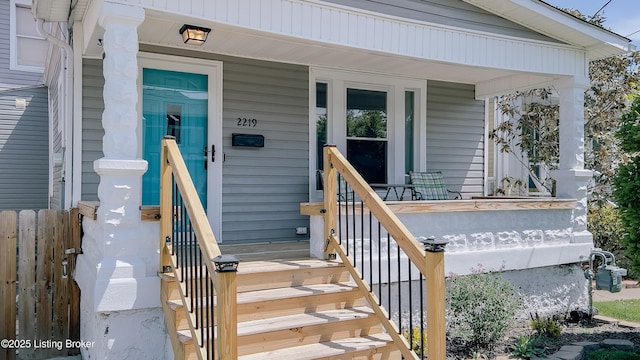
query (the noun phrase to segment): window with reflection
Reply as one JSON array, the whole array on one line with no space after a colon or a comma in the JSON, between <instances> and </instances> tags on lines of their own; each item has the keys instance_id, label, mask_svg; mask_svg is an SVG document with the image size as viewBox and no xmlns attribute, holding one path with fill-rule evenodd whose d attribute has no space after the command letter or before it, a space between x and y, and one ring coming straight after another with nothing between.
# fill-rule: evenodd
<instances>
[{"instance_id":1,"label":"window with reflection","mask_svg":"<svg viewBox=\"0 0 640 360\"><path fill-rule=\"evenodd\" d=\"M368 183L387 183L387 154L388 150L387 131L387 93L383 91L377 91L351 88L347 88L347 109L346 116L347 138L347 158Z\"/></svg>"}]
</instances>

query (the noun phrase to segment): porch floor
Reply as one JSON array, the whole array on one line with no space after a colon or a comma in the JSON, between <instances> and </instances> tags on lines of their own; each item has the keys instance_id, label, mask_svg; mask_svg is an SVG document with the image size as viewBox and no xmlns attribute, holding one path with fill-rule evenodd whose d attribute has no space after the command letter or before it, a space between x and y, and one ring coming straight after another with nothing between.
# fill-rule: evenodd
<instances>
[{"instance_id":1,"label":"porch floor","mask_svg":"<svg viewBox=\"0 0 640 360\"><path fill-rule=\"evenodd\" d=\"M219 245L220 249L223 254L228 254L237 256L240 261L258 261L281 260L297 260L310 258L310 244L309 240L303 240L299 241L290 241L246 244L236 245Z\"/></svg>"}]
</instances>

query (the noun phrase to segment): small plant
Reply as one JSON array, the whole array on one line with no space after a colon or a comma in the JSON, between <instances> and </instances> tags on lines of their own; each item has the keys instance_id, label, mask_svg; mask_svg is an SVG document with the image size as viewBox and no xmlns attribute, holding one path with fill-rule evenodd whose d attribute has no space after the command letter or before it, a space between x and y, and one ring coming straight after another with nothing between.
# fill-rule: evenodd
<instances>
[{"instance_id":1,"label":"small plant","mask_svg":"<svg viewBox=\"0 0 640 360\"><path fill-rule=\"evenodd\" d=\"M462 346L470 350L475 349L492 349L502 339L514 320L517 312L522 303L521 297L517 294L516 288L509 282L502 279L498 274L483 273L478 270L474 274L463 276L454 276L449 279L446 294L448 331L451 337Z\"/></svg>"},{"instance_id":2,"label":"small plant","mask_svg":"<svg viewBox=\"0 0 640 360\"><path fill-rule=\"evenodd\" d=\"M402 330L402 335L406 338L409 343L410 341L412 351L421 356L426 353L427 345L427 334L426 329L422 334L422 340L420 336L421 331L420 327L414 327L411 331L411 335L408 329Z\"/></svg>"},{"instance_id":3,"label":"small plant","mask_svg":"<svg viewBox=\"0 0 640 360\"><path fill-rule=\"evenodd\" d=\"M476 359L488 360L488 356L480 352L476 351L474 353L473 351L471 358L475 360Z\"/></svg>"},{"instance_id":4,"label":"small plant","mask_svg":"<svg viewBox=\"0 0 640 360\"><path fill-rule=\"evenodd\" d=\"M552 317L540 317L536 312L535 317L531 314L531 326L534 331L540 336L542 336L555 339L560 337L562 331L562 327L558 321Z\"/></svg>"},{"instance_id":5,"label":"small plant","mask_svg":"<svg viewBox=\"0 0 640 360\"><path fill-rule=\"evenodd\" d=\"M538 356L542 355L544 353L543 349L537 347L538 339L529 335L524 335L519 337L516 343L511 346L511 351L510 356L518 357L519 358L530 359L531 357Z\"/></svg>"}]
</instances>

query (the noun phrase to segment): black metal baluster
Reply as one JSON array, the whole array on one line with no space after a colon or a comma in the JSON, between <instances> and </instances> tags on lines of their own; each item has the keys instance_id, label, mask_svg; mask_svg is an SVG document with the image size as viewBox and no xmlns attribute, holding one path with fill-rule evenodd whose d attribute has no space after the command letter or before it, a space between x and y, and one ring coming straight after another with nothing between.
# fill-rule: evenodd
<instances>
[{"instance_id":1,"label":"black metal baluster","mask_svg":"<svg viewBox=\"0 0 640 360\"><path fill-rule=\"evenodd\" d=\"M382 278L381 274L382 262L382 254L381 249L382 245L381 241L381 233L382 231L380 222L376 219L378 226L377 238L378 246L378 267L377 265L378 271L378 288L379 304L377 305L382 305Z\"/></svg>"},{"instance_id":2,"label":"black metal baluster","mask_svg":"<svg viewBox=\"0 0 640 360\"><path fill-rule=\"evenodd\" d=\"M408 287L409 309L409 338L410 336L409 344L411 348L412 346L413 332L413 321L412 317L413 313L412 288L413 288L412 279L412 274L411 261L408 259L407 263L408 267Z\"/></svg>"},{"instance_id":3,"label":"black metal baluster","mask_svg":"<svg viewBox=\"0 0 640 360\"><path fill-rule=\"evenodd\" d=\"M373 231L372 220L372 214L370 210L369 212L369 264L369 277L370 291L373 291L373 277L372 273L373 269L372 265L373 261L373 257L372 242L373 234L372 229Z\"/></svg>"},{"instance_id":4,"label":"black metal baluster","mask_svg":"<svg viewBox=\"0 0 640 360\"><path fill-rule=\"evenodd\" d=\"M389 305L388 318L391 319L392 310L391 297L391 251L390 247L391 243L390 235L387 230L386 234L388 235L386 236L387 242L387 269L388 273L387 280L387 297Z\"/></svg>"},{"instance_id":5,"label":"black metal baluster","mask_svg":"<svg viewBox=\"0 0 640 360\"><path fill-rule=\"evenodd\" d=\"M394 243L396 246L397 252L396 250L397 262L397 266L398 298L398 330L401 335L402 332L402 303L401 301L402 297L402 293L401 270L401 251L400 247L394 239Z\"/></svg>"},{"instance_id":6,"label":"black metal baluster","mask_svg":"<svg viewBox=\"0 0 640 360\"><path fill-rule=\"evenodd\" d=\"M424 277L421 271L420 274L419 278L420 290L420 339L421 349L423 349L423 354L425 348L424 339L423 335L425 330L424 329L425 318L424 315L425 311L424 306L425 308L424 293ZM426 335L429 336L429 334Z\"/></svg>"},{"instance_id":7,"label":"black metal baluster","mask_svg":"<svg viewBox=\"0 0 640 360\"><path fill-rule=\"evenodd\" d=\"M361 215L360 213L361 229L361 242L360 240L361 248L361 276L363 277L365 276L364 267L364 236L364 202L360 200L360 209Z\"/></svg>"}]
</instances>

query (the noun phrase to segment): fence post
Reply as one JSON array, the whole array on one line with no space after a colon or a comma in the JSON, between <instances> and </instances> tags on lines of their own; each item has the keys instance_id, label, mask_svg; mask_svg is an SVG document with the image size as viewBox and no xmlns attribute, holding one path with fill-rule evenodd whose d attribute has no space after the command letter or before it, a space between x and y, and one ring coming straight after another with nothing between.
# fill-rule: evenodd
<instances>
[{"instance_id":1,"label":"fence post","mask_svg":"<svg viewBox=\"0 0 640 360\"><path fill-rule=\"evenodd\" d=\"M323 168L323 198L324 204L323 208L324 214L324 231L323 235L324 247L324 258L327 259L334 258L335 254L329 250L329 238L336 232L336 212L338 204L337 203L337 171L332 165L330 157L331 157L330 150L336 147L335 145L324 145Z\"/></svg>"},{"instance_id":2,"label":"fence post","mask_svg":"<svg viewBox=\"0 0 640 360\"><path fill-rule=\"evenodd\" d=\"M218 347L218 358L228 360L237 359L238 355L237 336L237 287L236 276L238 263L238 259L233 255L220 255L212 259L216 268L214 281L217 297L217 317L218 331L217 335ZM212 339L202 339L203 343Z\"/></svg>"},{"instance_id":3,"label":"fence post","mask_svg":"<svg viewBox=\"0 0 640 360\"><path fill-rule=\"evenodd\" d=\"M427 330L427 357L430 359L446 359L446 352L445 289L444 264L444 249L447 242L442 240L437 241L432 238L421 241L425 247L425 275Z\"/></svg>"},{"instance_id":4,"label":"fence post","mask_svg":"<svg viewBox=\"0 0 640 360\"><path fill-rule=\"evenodd\" d=\"M16 306L15 302L16 298L16 244L17 214L13 211L0 211L0 312L5 322L0 325L0 339L5 339L16 340ZM0 358L10 360L15 359L16 353L15 347L0 347Z\"/></svg>"}]
</instances>

